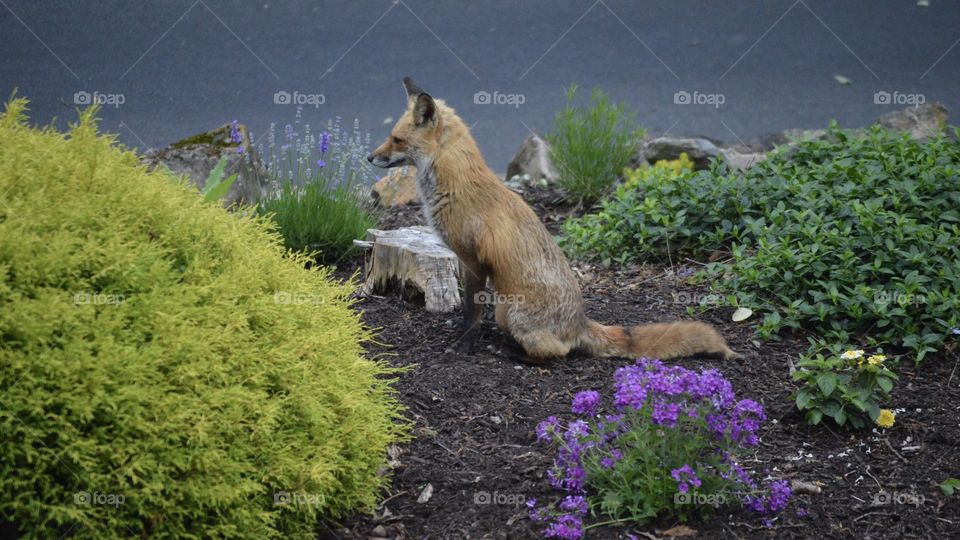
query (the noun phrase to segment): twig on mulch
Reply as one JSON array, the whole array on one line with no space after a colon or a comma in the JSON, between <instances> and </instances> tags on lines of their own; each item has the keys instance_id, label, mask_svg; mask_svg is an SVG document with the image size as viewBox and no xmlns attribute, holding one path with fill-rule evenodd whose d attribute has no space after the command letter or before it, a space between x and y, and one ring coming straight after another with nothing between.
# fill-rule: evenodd
<instances>
[{"instance_id":1,"label":"twig on mulch","mask_svg":"<svg viewBox=\"0 0 960 540\"><path fill-rule=\"evenodd\" d=\"M893 446L890 442L888 438L884 438L884 441L888 447L903 463L908 464L909 464L909 461L900 454Z\"/></svg>"},{"instance_id":2,"label":"twig on mulch","mask_svg":"<svg viewBox=\"0 0 960 540\"><path fill-rule=\"evenodd\" d=\"M855 522L860 521L860 520L872 515L890 516L894 516L897 514L886 512L876 511L872 511L861 515L853 520Z\"/></svg>"}]
</instances>

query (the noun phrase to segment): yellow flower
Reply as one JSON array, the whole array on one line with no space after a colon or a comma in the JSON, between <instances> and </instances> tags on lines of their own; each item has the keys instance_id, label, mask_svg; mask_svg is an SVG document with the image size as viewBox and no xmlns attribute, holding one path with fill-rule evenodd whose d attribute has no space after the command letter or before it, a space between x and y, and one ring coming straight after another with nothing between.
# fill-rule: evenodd
<instances>
[{"instance_id":1,"label":"yellow flower","mask_svg":"<svg viewBox=\"0 0 960 540\"><path fill-rule=\"evenodd\" d=\"M867 361L870 365L879 366L886 360L886 356L881 354L876 354L878 355L873 355L868 358Z\"/></svg>"},{"instance_id":2,"label":"yellow flower","mask_svg":"<svg viewBox=\"0 0 960 540\"><path fill-rule=\"evenodd\" d=\"M893 426L895 421L895 414L891 410L887 409L881 409L879 414L876 420L875 419L876 424L882 428L888 428Z\"/></svg>"},{"instance_id":3,"label":"yellow flower","mask_svg":"<svg viewBox=\"0 0 960 540\"><path fill-rule=\"evenodd\" d=\"M841 358L845 360L850 360L857 359L861 358L864 354L864 350L849 350L841 354Z\"/></svg>"}]
</instances>

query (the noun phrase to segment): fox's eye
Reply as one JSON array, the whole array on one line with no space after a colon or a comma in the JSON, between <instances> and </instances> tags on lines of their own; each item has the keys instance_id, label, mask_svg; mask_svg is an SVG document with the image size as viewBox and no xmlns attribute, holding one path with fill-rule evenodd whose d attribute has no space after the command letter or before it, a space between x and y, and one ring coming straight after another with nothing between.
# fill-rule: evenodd
<instances>
[{"instance_id":1,"label":"fox's eye","mask_svg":"<svg viewBox=\"0 0 960 540\"><path fill-rule=\"evenodd\" d=\"M396 137L392 137L393 141L393 143L398 145L403 143L403 139L402 141L401 139Z\"/></svg>"}]
</instances>

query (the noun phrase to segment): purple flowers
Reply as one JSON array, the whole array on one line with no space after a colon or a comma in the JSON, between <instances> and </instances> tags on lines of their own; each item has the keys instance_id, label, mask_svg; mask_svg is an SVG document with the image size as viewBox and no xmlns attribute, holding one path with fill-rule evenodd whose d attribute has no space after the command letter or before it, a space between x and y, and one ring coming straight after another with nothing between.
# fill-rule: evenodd
<instances>
[{"instance_id":1,"label":"purple flowers","mask_svg":"<svg viewBox=\"0 0 960 540\"><path fill-rule=\"evenodd\" d=\"M680 493L688 493L690 486L699 488L702 484L702 482L697 476L693 468L688 463L682 467L671 470L671 476L678 484L677 488Z\"/></svg>"},{"instance_id":2,"label":"purple flowers","mask_svg":"<svg viewBox=\"0 0 960 540\"><path fill-rule=\"evenodd\" d=\"M319 168L323 168L326 166L326 162L324 159L325 155L329 149L329 145L331 137L329 132L323 131L320 136L319 150L321 154L320 160L319 158L316 163Z\"/></svg>"},{"instance_id":3,"label":"purple flowers","mask_svg":"<svg viewBox=\"0 0 960 540\"><path fill-rule=\"evenodd\" d=\"M769 514L778 512L786 508L792 495L792 491L789 486L788 482L782 480L771 482L769 494L765 496L749 495L745 497L745 503L758 513Z\"/></svg>"},{"instance_id":4,"label":"purple flowers","mask_svg":"<svg viewBox=\"0 0 960 540\"><path fill-rule=\"evenodd\" d=\"M737 400L730 382L716 369L694 371L678 366L668 366L657 360L642 359L615 372L612 404L616 414L599 415L602 405L599 391L581 391L574 396L570 410L579 417L565 424L552 415L536 427L537 440L556 444L557 451L553 466L546 472L552 486L566 493L557 505L532 508L531 518L545 523L544 536L559 538L580 538L583 533L583 520L591 506L591 497L598 497L595 508L617 519L627 518L640 522L667 511L682 517L689 514L678 505L691 505L698 510L738 500L767 516L785 509L792 495L787 482L773 481L763 491L734 457L737 450L756 447L765 413L761 404L749 399ZM676 485L675 497L662 497L664 485ZM689 493L695 489L699 497L691 499Z\"/></svg>"},{"instance_id":5,"label":"purple flowers","mask_svg":"<svg viewBox=\"0 0 960 540\"><path fill-rule=\"evenodd\" d=\"M538 441L547 441L551 440L553 434L559 427L559 421L556 416L551 416L539 423L536 429L536 432Z\"/></svg>"},{"instance_id":6,"label":"purple flowers","mask_svg":"<svg viewBox=\"0 0 960 540\"><path fill-rule=\"evenodd\" d=\"M325 154L329 149L329 145L331 137L329 132L325 131L321 133L320 138L319 151L320 149L321 154Z\"/></svg>"},{"instance_id":7,"label":"purple flowers","mask_svg":"<svg viewBox=\"0 0 960 540\"><path fill-rule=\"evenodd\" d=\"M555 522L550 524L544 532L544 536L548 538L575 539L580 539L583 535L583 527L582 518L575 515L568 514L559 517Z\"/></svg>"},{"instance_id":8,"label":"purple flowers","mask_svg":"<svg viewBox=\"0 0 960 540\"><path fill-rule=\"evenodd\" d=\"M233 120L231 124L230 141L234 144L238 144L237 152L241 155L244 151L242 144L242 137L239 129L239 125L237 120Z\"/></svg>"},{"instance_id":9,"label":"purple flowers","mask_svg":"<svg viewBox=\"0 0 960 540\"><path fill-rule=\"evenodd\" d=\"M675 403L658 403L653 406L652 419L655 424L670 427L675 427L680 411L680 405Z\"/></svg>"},{"instance_id":10,"label":"purple flowers","mask_svg":"<svg viewBox=\"0 0 960 540\"><path fill-rule=\"evenodd\" d=\"M583 391L575 395L571 409L573 413L589 416L595 416L600 400L600 394L595 391Z\"/></svg>"}]
</instances>

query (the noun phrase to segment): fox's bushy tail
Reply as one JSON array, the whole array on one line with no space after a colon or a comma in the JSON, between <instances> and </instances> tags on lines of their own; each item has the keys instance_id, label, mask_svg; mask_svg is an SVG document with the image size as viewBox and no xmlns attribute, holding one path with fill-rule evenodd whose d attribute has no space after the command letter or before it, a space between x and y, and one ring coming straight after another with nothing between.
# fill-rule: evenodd
<instances>
[{"instance_id":1,"label":"fox's bushy tail","mask_svg":"<svg viewBox=\"0 0 960 540\"><path fill-rule=\"evenodd\" d=\"M649 324L626 328L622 326L605 326L590 319L587 329L581 337L581 347L591 354L599 356L638 357L665 359L703 354L717 355L725 359L736 359L740 355L730 349L725 340L714 327L702 322L682 321Z\"/></svg>"}]
</instances>

